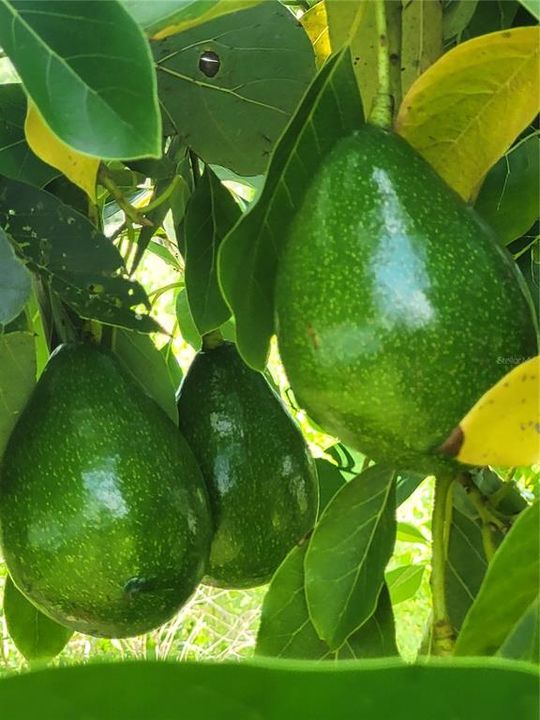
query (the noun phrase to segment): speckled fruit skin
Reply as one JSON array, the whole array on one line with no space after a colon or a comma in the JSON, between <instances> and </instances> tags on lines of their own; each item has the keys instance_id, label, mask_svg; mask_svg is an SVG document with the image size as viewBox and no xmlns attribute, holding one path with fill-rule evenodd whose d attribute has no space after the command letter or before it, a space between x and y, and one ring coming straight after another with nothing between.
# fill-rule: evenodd
<instances>
[{"instance_id":1,"label":"speckled fruit skin","mask_svg":"<svg viewBox=\"0 0 540 720\"><path fill-rule=\"evenodd\" d=\"M194 456L174 424L121 368L113 354L90 345L63 345L53 354L13 432L5 453L0 478L0 520L3 551L10 574L18 587L42 612L68 627L92 635L110 637L131 636L147 632L171 618L192 593L204 574L212 531L206 488Z\"/></svg>"},{"instance_id":2,"label":"speckled fruit skin","mask_svg":"<svg viewBox=\"0 0 540 720\"><path fill-rule=\"evenodd\" d=\"M453 461L447 460L436 450L479 397L516 364L536 354L537 342L530 298L510 256L498 244L491 230L402 138L379 128L367 126L338 142L307 189L300 208L292 224L278 270L275 299L280 354L297 400L324 429L374 459L391 463L397 468L442 473L453 469Z\"/></svg>"},{"instance_id":3,"label":"speckled fruit skin","mask_svg":"<svg viewBox=\"0 0 540 720\"><path fill-rule=\"evenodd\" d=\"M252 587L268 581L287 553L314 525L318 504L318 485L315 465L300 431L262 374L249 369L241 359L233 343L225 343L214 349L198 352L179 390L178 404L181 429L195 453L208 486L216 529L212 545L206 582L223 587Z\"/></svg>"}]
</instances>

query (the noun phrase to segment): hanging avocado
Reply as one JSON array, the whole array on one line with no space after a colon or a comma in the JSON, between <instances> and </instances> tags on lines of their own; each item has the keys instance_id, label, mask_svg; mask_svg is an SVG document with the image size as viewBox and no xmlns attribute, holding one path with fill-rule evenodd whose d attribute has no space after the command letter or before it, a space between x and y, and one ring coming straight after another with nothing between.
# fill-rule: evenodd
<instances>
[{"instance_id":1,"label":"hanging avocado","mask_svg":"<svg viewBox=\"0 0 540 720\"><path fill-rule=\"evenodd\" d=\"M180 388L178 403L181 430L197 457L208 487L216 528L211 550L206 582L225 587L251 587L268 581L289 550L313 527L317 511L318 495L315 465L300 431L263 376L247 367L240 358L234 344L225 342L217 347L198 352Z\"/></svg>"},{"instance_id":2,"label":"hanging avocado","mask_svg":"<svg viewBox=\"0 0 540 720\"><path fill-rule=\"evenodd\" d=\"M453 463L439 450L454 428L483 393L515 365L536 354L537 342L530 299L510 256L498 244L491 230L405 141L393 133L368 125L336 144L307 189L291 227L278 270L275 298L279 347L287 374L298 401L323 428L373 459L393 464L396 468L431 472L448 470Z\"/></svg>"},{"instance_id":3,"label":"hanging avocado","mask_svg":"<svg viewBox=\"0 0 540 720\"><path fill-rule=\"evenodd\" d=\"M113 354L88 344L62 345L51 358L13 432L4 455L0 479L0 518L3 552L10 573L18 588L44 613L67 627L92 635L111 637L130 636L147 632L171 618L192 593L205 571L211 535L211 524L206 489L193 454L173 423L121 368Z\"/></svg>"}]
</instances>

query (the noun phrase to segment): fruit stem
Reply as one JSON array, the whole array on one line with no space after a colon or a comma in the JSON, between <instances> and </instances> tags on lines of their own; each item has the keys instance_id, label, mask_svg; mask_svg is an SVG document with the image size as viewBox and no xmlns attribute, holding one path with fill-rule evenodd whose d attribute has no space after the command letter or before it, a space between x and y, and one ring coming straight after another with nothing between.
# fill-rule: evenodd
<instances>
[{"instance_id":1,"label":"fruit stem","mask_svg":"<svg viewBox=\"0 0 540 720\"><path fill-rule=\"evenodd\" d=\"M433 615L432 620L432 654L440 656L452 655L455 641L455 633L450 621L446 601L446 572L447 550L452 514L452 490L453 476L442 476L436 479L434 504L432 518L432 569L430 581L432 594Z\"/></svg>"},{"instance_id":2,"label":"fruit stem","mask_svg":"<svg viewBox=\"0 0 540 720\"><path fill-rule=\"evenodd\" d=\"M203 350L212 350L218 347L224 343L224 339L221 330L217 329L203 335L202 340Z\"/></svg>"},{"instance_id":3,"label":"fruit stem","mask_svg":"<svg viewBox=\"0 0 540 720\"><path fill-rule=\"evenodd\" d=\"M392 126L394 100L391 89L391 66L390 62L388 29L385 0L375 0L375 14L377 38L377 56L378 90L368 119L371 124L388 129Z\"/></svg>"}]
</instances>

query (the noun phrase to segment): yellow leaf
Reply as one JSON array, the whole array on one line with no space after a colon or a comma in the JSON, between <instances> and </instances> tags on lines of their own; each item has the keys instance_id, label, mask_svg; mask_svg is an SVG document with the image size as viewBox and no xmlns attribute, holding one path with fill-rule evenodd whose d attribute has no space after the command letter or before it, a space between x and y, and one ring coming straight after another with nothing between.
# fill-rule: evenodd
<instances>
[{"instance_id":1,"label":"yellow leaf","mask_svg":"<svg viewBox=\"0 0 540 720\"><path fill-rule=\"evenodd\" d=\"M530 124L539 110L539 72L540 28L531 26L503 31L481 36L459 45L444 55L413 84L402 103L396 122L396 130L426 158L445 180L466 200L471 199L488 171L505 152L519 133Z\"/></svg>"},{"instance_id":2,"label":"yellow leaf","mask_svg":"<svg viewBox=\"0 0 540 720\"><path fill-rule=\"evenodd\" d=\"M96 158L82 154L65 144L53 134L45 124L35 106L29 100L25 126L25 133L27 141L31 149L40 159L59 170L72 182L82 189L88 196L92 202L96 203L96 181L100 160Z\"/></svg>"},{"instance_id":3,"label":"yellow leaf","mask_svg":"<svg viewBox=\"0 0 540 720\"><path fill-rule=\"evenodd\" d=\"M161 30L151 37L154 40L160 40L188 29L202 24L221 16L250 8L255 5L259 4L262 0L225 0L211 5L204 11L197 13L191 18L187 12L185 19L179 21Z\"/></svg>"},{"instance_id":4,"label":"yellow leaf","mask_svg":"<svg viewBox=\"0 0 540 720\"><path fill-rule=\"evenodd\" d=\"M469 412L445 445L449 451L454 444L454 454L461 462L474 465L524 466L540 462L540 355L517 366L501 379L498 383L485 393Z\"/></svg>"},{"instance_id":5,"label":"yellow leaf","mask_svg":"<svg viewBox=\"0 0 540 720\"><path fill-rule=\"evenodd\" d=\"M331 53L330 41L325 2L319 2L306 12L301 18L301 22L312 44L314 49L317 67L321 67Z\"/></svg>"}]
</instances>

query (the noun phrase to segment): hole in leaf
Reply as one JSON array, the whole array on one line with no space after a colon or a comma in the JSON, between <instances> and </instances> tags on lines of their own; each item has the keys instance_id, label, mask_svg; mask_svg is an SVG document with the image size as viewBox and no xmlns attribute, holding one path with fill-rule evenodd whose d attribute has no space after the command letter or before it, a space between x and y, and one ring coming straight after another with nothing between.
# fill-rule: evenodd
<instances>
[{"instance_id":1,"label":"hole in leaf","mask_svg":"<svg viewBox=\"0 0 540 720\"><path fill-rule=\"evenodd\" d=\"M221 62L219 56L215 52L211 51L205 51L201 56L199 60L199 69L202 73L208 77L214 77L217 73L219 71Z\"/></svg>"}]
</instances>

